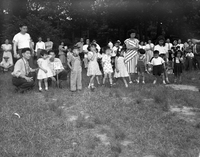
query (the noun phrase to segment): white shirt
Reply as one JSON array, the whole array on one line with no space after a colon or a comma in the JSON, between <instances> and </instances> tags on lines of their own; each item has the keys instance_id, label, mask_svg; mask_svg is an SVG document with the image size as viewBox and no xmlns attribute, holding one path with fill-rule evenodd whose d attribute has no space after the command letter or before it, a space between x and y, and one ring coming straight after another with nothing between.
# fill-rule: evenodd
<instances>
[{"instance_id":1,"label":"white shirt","mask_svg":"<svg viewBox=\"0 0 200 157\"><path fill-rule=\"evenodd\" d=\"M37 42L36 45L35 50L37 53L38 49L45 49L45 43L41 41L42 42Z\"/></svg>"},{"instance_id":2,"label":"white shirt","mask_svg":"<svg viewBox=\"0 0 200 157\"><path fill-rule=\"evenodd\" d=\"M169 49L170 51L173 46L173 44L171 43L165 43L165 46L168 52Z\"/></svg>"},{"instance_id":3,"label":"white shirt","mask_svg":"<svg viewBox=\"0 0 200 157\"><path fill-rule=\"evenodd\" d=\"M27 33L23 34L20 32L16 34L13 39L13 42L16 42L18 47L18 49L26 48L30 48L30 42L31 38L29 34Z\"/></svg>"},{"instance_id":4,"label":"white shirt","mask_svg":"<svg viewBox=\"0 0 200 157\"><path fill-rule=\"evenodd\" d=\"M122 46L116 47L118 46L114 46L112 50L112 52L111 56L114 57L116 56L118 48L120 51L122 48Z\"/></svg>"},{"instance_id":5,"label":"white shirt","mask_svg":"<svg viewBox=\"0 0 200 157\"><path fill-rule=\"evenodd\" d=\"M108 45L111 50L113 47L113 43L111 42L109 42Z\"/></svg>"},{"instance_id":6,"label":"white shirt","mask_svg":"<svg viewBox=\"0 0 200 157\"><path fill-rule=\"evenodd\" d=\"M161 57L157 57L159 58L154 58L151 60L151 64L154 66L161 65L165 62Z\"/></svg>"},{"instance_id":7,"label":"white shirt","mask_svg":"<svg viewBox=\"0 0 200 157\"><path fill-rule=\"evenodd\" d=\"M165 46L156 45L154 48L154 51L157 50L159 51L159 54L166 54L168 51Z\"/></svg>"},{"instance_id":8,"label":"white shirt","mask_svg":"<svg viewBox=\"0 0 200 157\"><path fill-rule=\"evenodd\" d=\"M149 50L153 50L154 46L154 44L152 42L151 44L147 44L146 47L147 52Z\"/></svg>"},{"instance_id":9,"label":"white shirt","mask_svg":"<svg viewBox=\"0 0 200 157\"><path fill-rule=\"evenodd\" d=\"M178 46L179 46L181 51L183 51L184 44L178 44Z\"/></svg>"}]
</instances>

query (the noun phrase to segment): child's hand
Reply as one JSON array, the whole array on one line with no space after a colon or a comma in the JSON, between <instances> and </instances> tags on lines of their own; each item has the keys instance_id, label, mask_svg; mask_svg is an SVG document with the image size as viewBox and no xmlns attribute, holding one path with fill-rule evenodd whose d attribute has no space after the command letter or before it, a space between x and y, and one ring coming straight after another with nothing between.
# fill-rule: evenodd
<instances>
[{"instance_id":1,"label":"child's hand","mask_svg":"<svg viewBox=\"0 0 200 157\"><path fill-rule=\"evenodd\" d=\"M116 72L119 73L119 69L116 69Z\"/></svg>"}]
</instances>

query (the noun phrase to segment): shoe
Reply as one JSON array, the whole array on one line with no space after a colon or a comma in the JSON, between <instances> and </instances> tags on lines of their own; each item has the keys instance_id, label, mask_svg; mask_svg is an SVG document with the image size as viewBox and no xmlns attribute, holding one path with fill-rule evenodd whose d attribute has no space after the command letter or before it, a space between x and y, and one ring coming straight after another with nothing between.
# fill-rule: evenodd
<instances>
[{"instance_id":1,"label":"shoe","mask_svg":"<svg viewBox=\"0 0 200 157\"><path fill-rule=\"evenodd\" d=\"M88 86L89 90L91 87L90 83Z\"/></svg>"},{"instance_id":2,"label":"shoe","mask_svg":"<svg viewBox=\"0 0 200 157\"><path fill-rule=\"evenodd\" d=\"M42 92L42 88L39 88L39 92Z\"/></svg>"},{"instance_id":3,"label":"shoe","mask_svg":"<svg viewBox=\"0 0 200 157\"><path fill-rule=\"evenodd\" d=\"M130 81L129 80L129 84L132 84L134 82Z\"/></svg>"},{"instance_id":4,"label":"shoe","mask_svg":"<svg viewBox=\"0 0 200 157\"><path fill-rule=\"evenodd\" d=\"M145 81L142 81L142 84L145 84Z\"/></svg>"},{"instance_id":5,"label":"shoe","mask_svg":"<svg viewBox=\"0 0 200 157\"><path fill-rule=\"evenodd\" d=\"M125 84L125 87L128 88L128 84Z\"/></svg>"},{"instance_id":6,"label":"shoe","mask_svg":"<svg viewBox=\"0 0 200 157\"><path fill-rule=\"evenodd\" d=\"M48 88L45 88L45 91L48 91Z\"/></svg>"},{"instance_id":7,"label":"shoe","mask_svg":"<svg viewBox=\"0 0 200 157\"><path fill-rule=\"evenodd\" d=\"M163 81L163 84L166 85L166 83L167 82Z\"/></svg>"},{"instance_id":8,"label":"shoe","mask_svg":"<svg viewBox=\"0 0 200 157\"><path fill-rule=\"evenodd\" d=\"M140 83L138 79L137 78L136 82L138 85Z\"/></svg>"},{"instance_id":9,"label":"shoe","mask_svg":"<svg viewBox=\"0 0 200 157\"><path fill-rule=\"evenodd\" d=\"M157 81L155 80L154 79L153 84L156 84Z\"/></svg>"}]
</instances>

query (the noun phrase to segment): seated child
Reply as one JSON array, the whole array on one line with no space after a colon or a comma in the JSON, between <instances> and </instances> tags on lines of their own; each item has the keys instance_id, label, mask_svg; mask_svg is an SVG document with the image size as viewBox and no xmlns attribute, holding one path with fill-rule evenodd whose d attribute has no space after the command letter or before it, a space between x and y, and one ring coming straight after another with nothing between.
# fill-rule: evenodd
<instances>
[{"instance_id":1,"label":"seated child","mask_svg":"<svg viewBox=\"0 0 200 157\"><path fill-rule=\"evenodd\" d=\"M7 56L3 57L3 59L1 63L0 62L0 67L1 67L3 72L7 72L7 71L11 70L12 65L9 61L9 57L5 57Z\"/></svg>"}]
</instances>

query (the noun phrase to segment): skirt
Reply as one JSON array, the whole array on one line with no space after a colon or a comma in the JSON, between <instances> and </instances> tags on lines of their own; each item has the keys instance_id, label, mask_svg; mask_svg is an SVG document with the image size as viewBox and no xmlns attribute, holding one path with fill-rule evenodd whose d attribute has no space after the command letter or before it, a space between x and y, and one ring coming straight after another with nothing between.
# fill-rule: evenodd
<instances>
[{"instance_id":1,"label":"skirt","mask_svg":"<svg viewBox=\"0 0 200 157\"><path fill-rule=\"evenodd\" d=\"M173 70L174 74L176 77L181 75L181 74L183 70L182 71L183 68L182 63L175 63L174 65L174 69Z\"/></svg>"},{"instance_id":2,"label":"skirt","mask_svg":"<svg viewBox=\"0 0 200 157\"><path fill-rule=\"evenodd\" d=\"M155 65L157 66L153 66L153 75L156 76L160 76L164 71L163 65Z\"/></svg>"},{"instance_id":3,"label":"skirt","mask_svg":"<svg viewBox=\"0 0 200 157\"><path fill-rule=\"evenodd\" d=\"M63 55L59 55L59 59L61 60L62 64L65 64L66 63L66 59L65 54L61 54Z\"/></svg>"}]
</instances>

